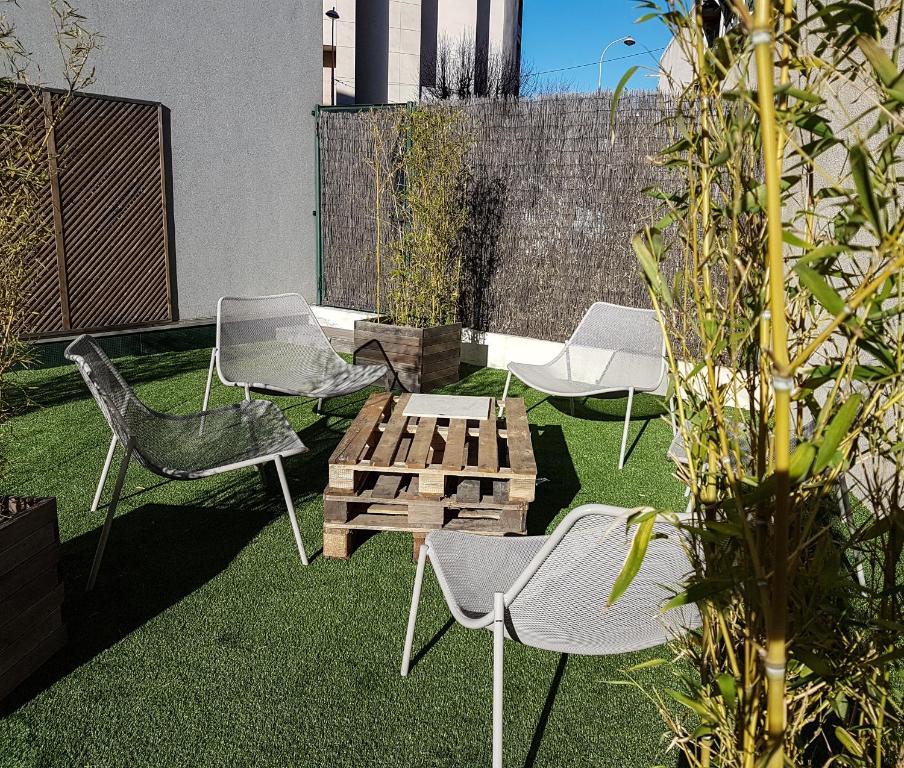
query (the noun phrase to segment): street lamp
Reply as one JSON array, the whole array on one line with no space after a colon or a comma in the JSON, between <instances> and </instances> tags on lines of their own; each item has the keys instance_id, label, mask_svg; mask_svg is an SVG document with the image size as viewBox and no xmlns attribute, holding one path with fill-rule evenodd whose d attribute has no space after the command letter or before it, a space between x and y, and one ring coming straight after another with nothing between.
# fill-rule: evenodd
<instances>
[{"instance_id":1,"label":"street lamp","mask_svg":"<svg viewBox=\"0 0 904 768\"><path fill-rule=\"evenodd\" d=\"M332 50L331 71L331 105L335 106L336 102L335 72L336 64L335 26L336 20L340 18L335 6L324 15L331 20L331 46Z\"/></svg>"},{"instance_id":2,"label":"street lamp","mask_svg":"<svg viewBox=\"0 0 904 768\"><path fill-rule=\"evenodd\" d=\"M636 41L631 35L614 40L604 47L599 59L598 90L599 92L601 90L602 78L602 67L604 58L606 53L611 46L620 43L624 43L625 46L630 47L635 45Z\"/></svg>"}]
</instances>

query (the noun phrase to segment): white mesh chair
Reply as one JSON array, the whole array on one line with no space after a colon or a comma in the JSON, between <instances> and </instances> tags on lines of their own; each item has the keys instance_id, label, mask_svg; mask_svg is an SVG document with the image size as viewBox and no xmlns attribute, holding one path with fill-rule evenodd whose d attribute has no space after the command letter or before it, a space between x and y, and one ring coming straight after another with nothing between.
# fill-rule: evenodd
<instances>
[{"instance_id":1,"label":"white mesh chair","mask_svg":"<svg viewBox=\"0 0 904 768\"><path fill-rule=\"evenodd\" d=\"M276 405L266 401L254 401L183 416L166 415L152 410L140 401L92 337L82 334L65 349L65 356L77 364L81 374L111 428L113 435L91 508L95 512L100 502L117 445L122 444L125 454L120 465L86 588L93 589L131 457L149 470L165 478L180 480L192 480L241 468L274 462L302 564L308 563L285 476L282 459L308 450Z\"/></svg>"},{"instance_id":2,"label":"white mesh chair","mask_svg":"<svg viewBox=\"0 0 904 768\"><path fill-rule=\"evenodd\" d=\"M502 768L503 685L503 638L507 638L530 646L561 653L596 655L619 654L661 645L676 634L701 625L696 605L684 606L663 613L660 606L677 592L692 568L675 528L667 523L655 523L655 532L666 534L668 538L652 538L642 567L622 597L607 609L607 599L634 538L626 530L626 521L632 510L604 505L584 505L569 513L550 536L502 538L442 530L429 533L420 550L401 666L402 677L408 674L425 563L429 558L452 616L465 628L493 630L493 767Z\"/></svg>"},{"instance_id":3,"label":"white mesh chair","mask_svg":"<svg viewBox=\"0 0 904 768\"><path fill-rule=\"evenodd\" d=\"M628 397L618 467L623 467L634 392L655 392L663 383L666 373L663 335L654 310L638 309L598 301L592 305L558 355L546 364L509 363L505 387L500 404L501 416L513 374L527 385L549 395L572 398L582 398L614 391L627 391Z\"/></svg>"},{"instance_id":4,"label":"white mesh chair","mask_svg":"<svg viewBox=\"0 0 904 768\"><path fill-rule=\"evenodd\" d=\"M301 295L291 293L269 296L220 298L217 310L216 345L212 351L202 409L207 409L215 366L221 382L226 386L243 387L248 401L252 388L280 394L318 398L318 411L324 399L352 393L375 383L388 373L385 365L350 365L334 351L309 305Z\"/></svg>"}]
</instances>

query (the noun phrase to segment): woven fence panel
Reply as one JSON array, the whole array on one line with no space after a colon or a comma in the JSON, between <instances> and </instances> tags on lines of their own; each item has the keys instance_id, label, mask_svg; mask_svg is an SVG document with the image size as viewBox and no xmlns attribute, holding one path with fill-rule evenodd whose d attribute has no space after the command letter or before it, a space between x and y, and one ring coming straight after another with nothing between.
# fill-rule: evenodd
<instances>
[{"instance_id":1,"label":"woven fence panel","mask_svg":"<svg viewBox=\"0 0 904 768\"><path fill-rule=\"evenodd\" d=\"M48 333L62 327L61 291L58 276L56 250L52 232L53 220L52 196L49 181L41 194L39 216L46 230L46 236L30 255L28 263L28 298L23 326L31 333ZM0 98L0 122L9 126L17 126L21 133L21 138L16 141L11 141L0 149L0 162L18 163L22 161L13 155L19 151L18 143L34 152L44 152L45 126L45 117L41 102L28 92L19 90L5 92Z\"/></svg>"},{"instance_id":2,"label":"woven fence panel","mask_svg":"<svg viewBox=\"0 0 904 768\"><path fill-rule=\"evenodd\" d=\"M71 324L74 329L106 328L170 320L168 293L168 270L160 125L157 105L78 96L66 107L55 133L59 156L59 179Z\"/></svg>"},{"instance_id":3,"label":"woven fence panel","mask_svg":"<svg viewBox=\"0 0 904 768\"><path fill-rule=\"evenodd\" d=\"M38 201L47 236L28 256L28 308L23 323L26 336L52 336L84 330L114 329L173 320L163 143L160 105L77 94L64 102L61 94L14 89L0 95L0 120L37 144L47 166L49 182ZM10 145L0 149L14 157L19 150ZM56 116L51 129L50 115Z\"/></svg>"},{"instance_id":4,"label":"woven fence panel","mask_svg":"<svg viewBox=\"0 0 904 768\"><path fill-rule=\"evenodd\" d=\"M553 97L530 101L474 103L465 107L476 143L469 157L469 223L460 245L464 265L460 317L466 326L480 330L558 340L566 339L590 303L601 300L632 306L650 305L630 244L631 236L652 218L656 205L642 190L663 180L663 174L649 159L672 140L664 121L672 106L657 93L624 93L617 108L615 140L610 129L611 102L609 94ZM359 113L323 112L320 119L324 303L361 310L373 308L374 212L373 177L365 161L371 146Z\"/></svg>"}]
</instances>

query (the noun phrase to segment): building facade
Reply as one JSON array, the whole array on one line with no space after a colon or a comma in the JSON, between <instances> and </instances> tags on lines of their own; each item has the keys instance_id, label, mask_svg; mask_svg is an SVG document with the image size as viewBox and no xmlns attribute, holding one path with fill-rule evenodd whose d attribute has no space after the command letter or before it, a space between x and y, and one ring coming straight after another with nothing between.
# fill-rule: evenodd
<instances>
[{"instance_id":1,"label":"building facade","mask_svg":"<svg viewBox=\"0 0 904 768\"><path fill-rule=\"evenodd\" d=\"M437 61L442 59L444 50L456 52L463 46L468 46L477 75L486 70L490 59L504 60L515 67L520 65L522 0L323 0L323 103L342 105L415 101L425 98L437 79ZM339 18L331 19L326 14L333 10Z\"/></svg>"}]
</instances>

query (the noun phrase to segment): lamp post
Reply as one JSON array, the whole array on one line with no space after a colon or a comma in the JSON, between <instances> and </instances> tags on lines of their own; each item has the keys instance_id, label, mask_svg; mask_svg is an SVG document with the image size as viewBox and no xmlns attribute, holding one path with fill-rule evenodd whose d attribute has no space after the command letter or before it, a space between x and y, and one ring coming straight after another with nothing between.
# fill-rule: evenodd
<instances>
[{"instance_id":1,"label":"lamp post","mask_svg":"<svg viewBox=\"0 0 904 768\"><path fill-rule=\"evenodd\" d=\"M599 59L598 91L601 91L602 79L602 67L604 58L609 48L618 43L622 43L628 47L635 45L636 41L633 37L629 35L612 41L604 47Z\"/></svg>"},{"instance_id":2,"label":"lamp post","mask_svg":"<svg viewBox=\"0 0 904 768\"><path fill-rule=\"evenodd\" d=\"M332 50L331 71L331 105L335 106L336 102L335 72L336 66L335 24L340 17L335 7L325 13L325 16L331 20L331 46Z\"/></svg>"}]
</instances>

